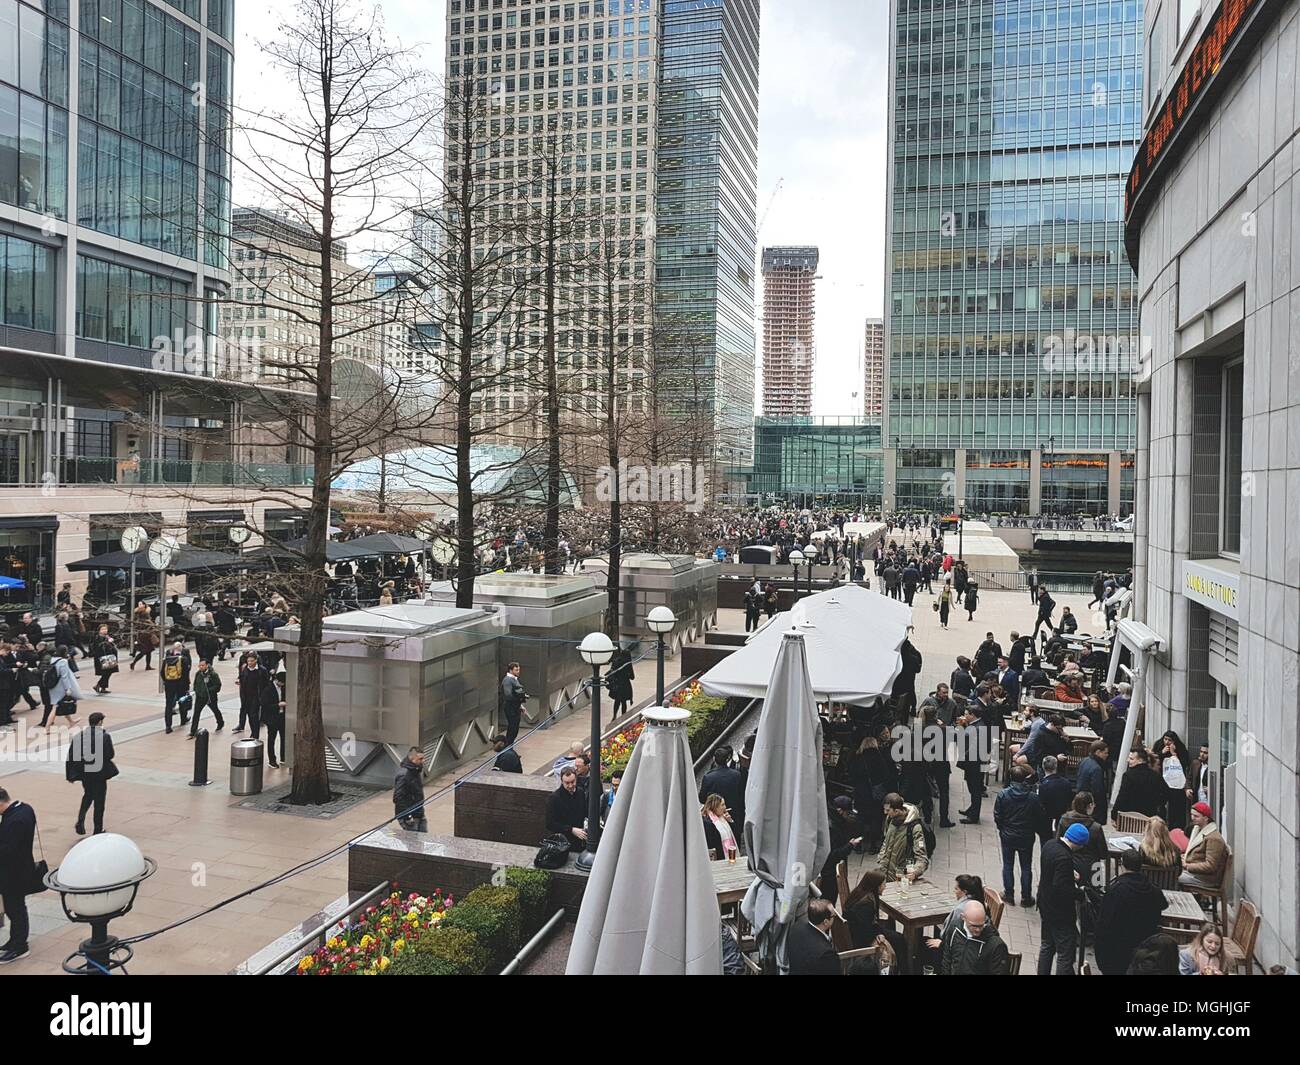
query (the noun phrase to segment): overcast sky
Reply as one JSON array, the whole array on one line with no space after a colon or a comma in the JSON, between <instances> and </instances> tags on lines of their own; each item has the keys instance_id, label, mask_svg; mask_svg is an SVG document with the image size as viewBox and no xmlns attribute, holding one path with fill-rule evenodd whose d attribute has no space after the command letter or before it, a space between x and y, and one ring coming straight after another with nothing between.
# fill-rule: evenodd
<instances>
[{"instance_id":1,"label":"overcast sky","mask_svg":"<svg viewBox=\"0 0 1300 1065\"><path fill-rule=\"evenodd\" d=\"M861 413L860 352L864 319L882 315L885 179L885 123L887 114L888 8L887 0L762 0L760 167L757 210L760 218L767 212L759 238L759 247L778 244L814 244L821 250L817 321L818 355L815 406L817 415ZM237 6L235 86L238 105L252 109L274 89L257 44L274 36L276 27L293 13L293 0L245 0ZM388 32L409 47L419 47L433 71L442 69L446 0L378 0ZM761 288L757 310L761 318Z\"/></svg>"}]
</instances>

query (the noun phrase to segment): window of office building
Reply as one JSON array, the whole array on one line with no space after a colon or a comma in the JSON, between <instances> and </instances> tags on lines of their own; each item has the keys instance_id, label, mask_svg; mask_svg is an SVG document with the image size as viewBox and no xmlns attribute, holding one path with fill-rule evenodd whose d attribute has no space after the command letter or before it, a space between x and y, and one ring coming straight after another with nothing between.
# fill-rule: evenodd
<instances>
[{"instance_id":1,"label":"window of office building","mask_svg":"<svg viewBox=\"0 0 1300 1065\"><path fill-rule=\"evenodd\" d=\"M76 326L78 337L141 348L153 348L161 339L175 347L179 331L181 351L190 333L187 283L79 254L77 268Z\"/></svg>"},{"instance_id":2,"label":"window of office building","mask_svg":"<svg viewBox=\"0 0 1300 1065\"><path fill-rule=\"evenodd\" d=\"M66 19L66 3L50 3L48 17L38 6L13 0L0 0L0 202L64 217L66 206L68 59L68 27L57 18Z\"/></svg>"},{"instance_id":3,"label":"window of office building","mask_svg":"<svg viewBox=\"0 0 1300 1065\"><path fill-rule=\"evenodd\" d=\"M55 565L55 543L59 526L58 518L51 517L36 517L0 518L0 575L23 581L23 587L0 588L0 607L6 611L33 608L48 608L52 598L50 583Z\"/></svg>"},{"instance_id":4,"label":"window of office building","mask_svg":"<svg viewBox=\"0 0 1300 1065\"><path fill-rule=\"evenodd\" d=\"M1107 511L1109 483L1109 467L1108 456L1103 454L1070 454L1054 452L1043 455L1041 477L1042 513L1073 517L1078 514L1099 515Z\"/></svg>"},{"instance_id":5,"label":"window of office building","mask_svg":"<svg viewBox=\"0 0 1300 1065\"><path fill-rule=\"evenodd\" d=\"M51 249L16 237L0 235L0 323L16 327L49 332L54 331L55 295L55 252Z\"/></svg>"}]
</instances>

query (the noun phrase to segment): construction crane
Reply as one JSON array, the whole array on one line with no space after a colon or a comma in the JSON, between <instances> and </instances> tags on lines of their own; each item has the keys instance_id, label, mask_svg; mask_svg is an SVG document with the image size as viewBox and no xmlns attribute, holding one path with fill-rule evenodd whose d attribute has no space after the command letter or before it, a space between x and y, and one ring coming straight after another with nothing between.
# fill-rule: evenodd
<instances>
[{"instance_id":1,"label":"construction crane","mask_svg":"<svg viewBox=\"0 0 1300 1065\"><path fill-rule=\"evenodd\" d=\"M756 239L761 234L768 216L776 198L783 186L784 182L784 177L780 177L777 182L775 187L756 229Z\"/></svg>"}]
</instances>

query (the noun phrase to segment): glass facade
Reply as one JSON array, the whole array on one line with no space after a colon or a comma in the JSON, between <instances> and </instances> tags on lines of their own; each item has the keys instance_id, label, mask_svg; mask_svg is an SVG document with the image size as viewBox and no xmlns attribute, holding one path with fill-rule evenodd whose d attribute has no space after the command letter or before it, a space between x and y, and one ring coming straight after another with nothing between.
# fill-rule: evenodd
<instances>
[{"instance_id":1,"label":"glass facade","mask_svg":"<svg viewBox=\"0 0 1300 1065\"><path fill-rule=\"evenodd\" d=\"M68 72L69 36L66 0L55 0L34 6L17 0L0 0L0 203L64 218L67 204Z\"/></svg>"},{"instance_id":2,"label":"glass facade","mask_svg":"<svg viewBox=\"0 0 1300 1065\"><path fill-rule=\"evenodd\" d=\"M866 509L880 507L883 463L879 421L853 417L759 417L753 423L754 461L748 476L750 495L837 502Z\"/></svg>"},{"instance_id":3,"label":"glass facade","mask_svg":"<svg viewBox=\"0 0 1300 1065\"><path fill-rule=\"evenodd\" d=\"M895 0L890 255L887 274L887 436L904 453L896 459L895 503L900 508L929 507L932 477L919 477L907 450L943 451L946 473L965 449L966 494L970 507L1011 513L1029 507L1030 453L1054 447L1074 453L1131 452L1135 435L1134 379L1140 358L1133 276L1123 249L1121 216L1123 184L1140 134L1142 3L1065 0ZM1060 474L1060 502L1107 509L1107 478L1102 468L1100 505L1094 488ZM1044 477L1042 507L1049 505Z\"/></svg>"},{"instance_id":4,"label":"glass facade","mask_svg":"<svg viewBox=\"0 0 1300 1065\"><path fill-rule=\"evenodd\" d=\"M658 190L656 200L656 324L695 379L670 400L685 408L703 402L709 406L723 456L741 464L750 457L755 367L755 294L759 17L758 0L664 0L662 7L662 68L659 90Z\"/></svg>"},{"instance_id":5,"label":"glass facade","mask_svg":"<svg viewBox=\"0 0 1300 1065\"><path fill-rule=\"evenodd\" d=\"M158 342L175 343L176 332L183 338L189 335L191 324L188 320L188 283L79 254L77 265L76 331L79 337L139 348L155 348Z\"/></svg>"},{"instance_id":6,"label":"glass facade","mask_svg":"<svg viewBox=\"0 0 1300 1065\"><path fill-rule=\"evenodd\" d=\"M49 332L54 331L55 297L56 287L54 273L55 251L43 245L0 234L0 324Z\"/></svg>"}]
</instances>

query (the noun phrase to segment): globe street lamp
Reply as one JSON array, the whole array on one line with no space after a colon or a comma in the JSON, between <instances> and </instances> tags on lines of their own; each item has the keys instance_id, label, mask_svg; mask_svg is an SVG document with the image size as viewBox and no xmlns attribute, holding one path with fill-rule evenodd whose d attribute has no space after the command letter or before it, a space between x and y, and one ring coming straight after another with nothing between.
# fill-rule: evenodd
<instances>
[{"instance_id":1,"label":"globe street lamp","mask_svg":"<svg viewBox=\"0 0 1300 1065\"><path fill-rule=\"evenodd\" d=\"M110 975L113 969L124 967L133 957L133 948L107 933L109 921L131 911L140 883L156 871L157 863L143 854L132 840L119 834L103 833L82 840L68 852L61 865L46 875L44 884L59 893L65 913L71 921L91 924L91 937L79 944L79 949L64 960L62 968L69 974Z\"/></svg>"},{"instance_id":2,"label":"globe street lamp","mask_svg":"<svg viewBox=\"0 0 1300 1065\"><path fill-rule=\"evenodd\" d=\"M653 608L647 616L648 627L657 634L657 669L656 706L663 706L665 697L665 635L672 632L677 622L677 618L671 609L666 606L661 605Z\"/></svg>"},{"instance_id":3,"label":"globe street lamp","mask_svg":"<svg viewBox=\"0 0 1300 1065\"><path fill-rule=\"evenodd\" d=\"M576 862L578 868L589 872L593 866L600 833L599 816L599 805L601 796L600 741L600 668L611 661L614 651L614 644L604 632L591 632L583 639L579 647L579 652L584 661L592 667L591 708L591 749L589 763L588 798L588 817L586 845Z\"/></svg>"}]
</instances>

